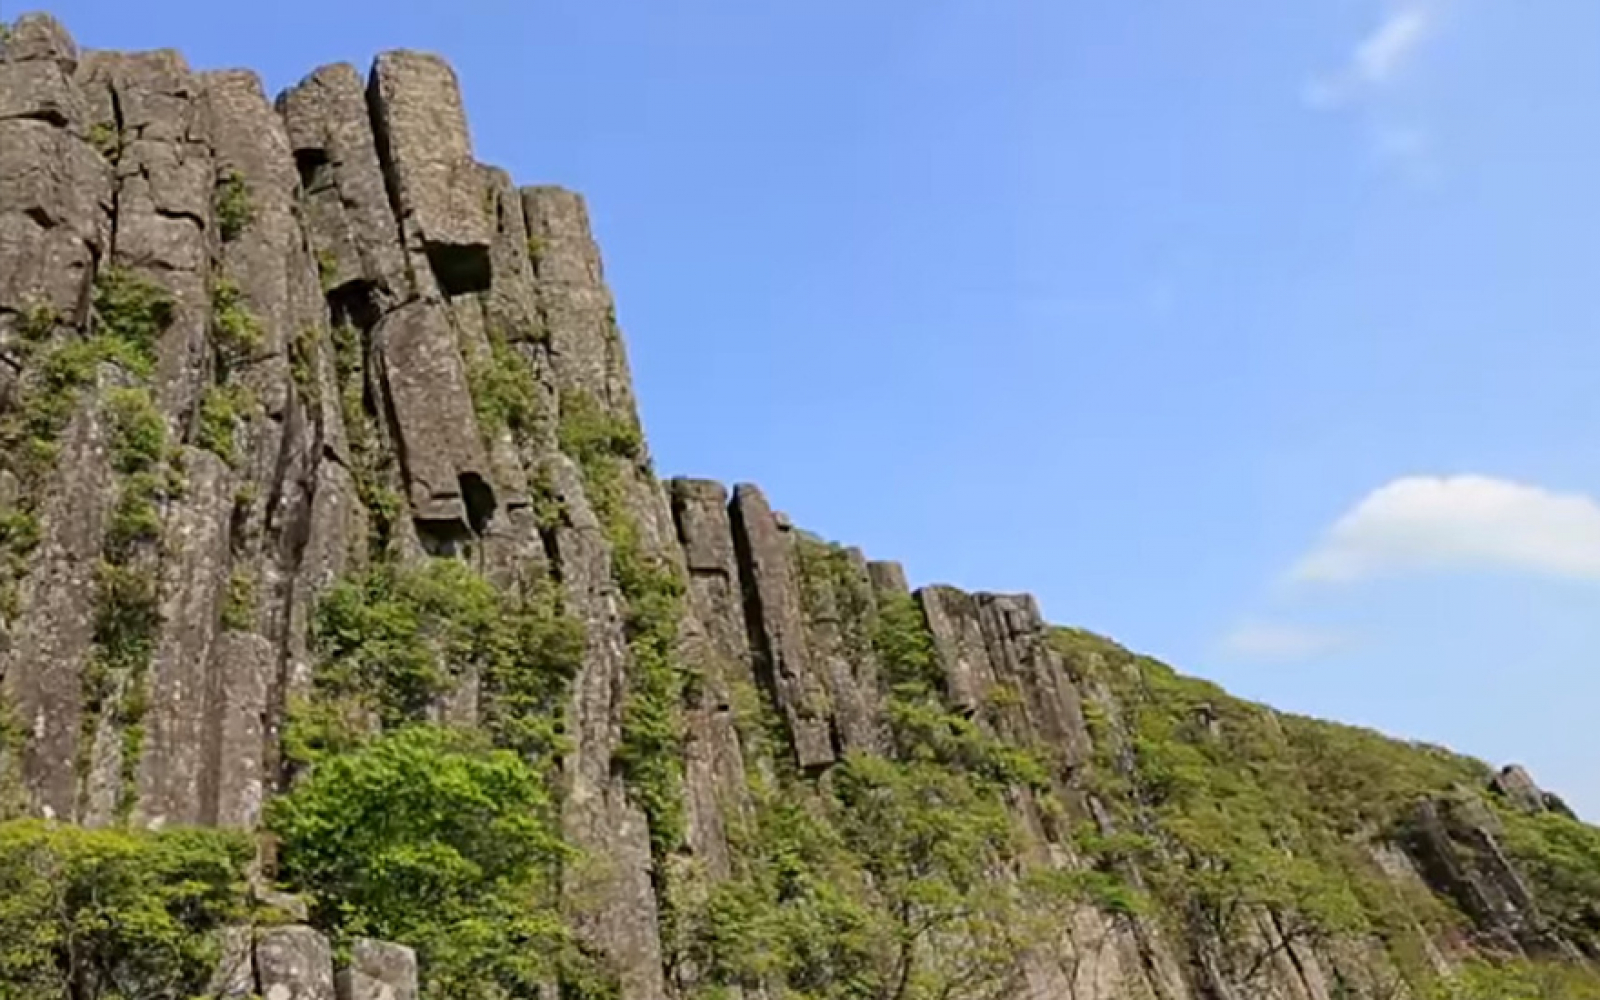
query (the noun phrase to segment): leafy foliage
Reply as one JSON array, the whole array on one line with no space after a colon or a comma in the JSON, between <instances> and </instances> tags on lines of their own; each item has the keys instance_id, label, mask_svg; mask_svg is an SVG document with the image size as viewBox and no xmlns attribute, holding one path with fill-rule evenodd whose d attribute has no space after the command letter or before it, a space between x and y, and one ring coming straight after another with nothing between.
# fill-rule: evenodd
<instances>
[{"instance_id":1,"label":"leafy foliage","mask_svg":"<svg viewBox=\"0 0 1600 1000\"><path fill-rule=\"evenodd\" d=\"M238 460L238 431L248 420L256 405L254 397L247 387L236 383L209 386L201 400L195 431L195 444L216 454L231 466Z\"/></svg>"},{"instance_id":2,"label":"leafy foliage","mask_svg":"<svg viewBox=\"0 0 1600 1000\"><path fill-rule=\"evenodd\" d=\"M253 221L254 213L246 180L238 170L229 168L222 173L217 182L213 199L213 209L222 241L226 243L237 239Z\"/></svg>"},{"instance_id":3,"label":"leafy foliage","mask_svg":"<svg viewBox=\"0 0 1600 1000\"><path fill-rule=\"evenodd\" d=\"M1550 962L1517 961L1504 963L1476 962L1469 965L1458 975L1444 979L1432 985L1426 1000L1600 1000L1600 973L1580 967Z\"/></svg>"},{"instance_id":4,"label":"leafy foliage","mask_svg":"<svg viewBox=\"0 0 1600 1000\"><path fill-rule=\"evenodd\" d=\"M376 565L362 576L336 584L317 605L313 632L319 659L314 678L320 705L301 714L292 736L303 759L314 757L318 750L348 748L361 734L345 725L352 718L365 717L388 729L423 719L432 705L451 688L458 671L474 670L483 684L485 724L498 742L533 757L555 749L559 738L560 698L582 659L582 631L563 611L553 588L540 588L521 595L502 593L464 563L440 558L414 566Z\"/></svg>"},{"instance_id":5,"label":"leafy foliage","mask_svg":"<svg viewBox=\"0 0 1600 1000\"><path fill-rule=\"evenodd\" d=\"M100 273L93 288L92 335L87 338L23 341L24 359L28 364L16 407L0 417L0 459L28 485L35 488L56 459L57 440L75 411L80 390L94 381L101 364L111 364L136 377L147 376L154 367L156 344L173 317L174 301L168 293L133 273L119 268L107 268Z\"/></svg>"},{"instance_id":6,"label":"leafy foliage","mask_svg":"<svg viewBox=\"0 0 1600 1000\"><path fill-rule=\"evenodd\" d=\"M150 998L154 1000L184 1000L201 994L219 956L215 931L244 916L243 868L251 853L247 838L215 831L177 830L156 833L92 830L35 821L0 823L0 968L0 996L23 998L70 996L79 1000Z\"/></svg>"},{"instance_id":7,"label":"leafy foliage","mask_svg":"<svg viewBox=\"0 0 1600 1000\"><path fill-rule=\"evenodd\" d=\"M944 704L932 642L920 612L908 597L879 595L875 607L849 596L852 575L842 554L808 541L801 553L811 601L830 586L847 645L866 640L890 686L889 716L894 756L851 753L821 782L780 767L776 782L758 771L751 776L752 822L734 825L732 839L739 868L737 877L715 887L694 920L690 955L712 988L785 983L788 996L807 1000L999 998L1018 994L1022 957L1030 948L1051 946L1078 907L1097 904L1130 912L1137 906L1116 877L1100 873L1054 869L1025 860L1020 850L1023 835L1008 798L1014 788L1048 784L1030 751L1008 746ZM747 728L746 748L769 747L765 726ZM768 711L740 696L737 708L747 721Z\"/></svg>"},{"instance_id":8,"label":"leafy foliage","mask_svg":"<svg viewBox=\"0 0 1600 1000\"><path fill-rule=\"evenodd\" d=\"M256 576L246 567L237 565L230 574L221 615L221 623L224 629L234 631L247 631L254 627L259 604Z\"/></svg>"},{"instance_id":9,"label":"leafy foliage","mask_svg":"<svg viewBox=\"0 0 1600 1000\"><path fill-rule=\"evenodd\" d=\"M95 285L93 299L93 312L97 326L95 334L110 341L106 353L134 373L144 375L150 372L159 339L175 317L175 302L169 293L129 271L114 267L102 272Z\"/></svg>"},{"instance_id":10,"label":"leafy foliage","mask_svg":"<svg viewBox=\"0 0 1600 1000\"><path fill-rule=\"evenodd\" d=\"M219 275L214 279L212 289L212 335L225 368L245 361L261 348L264 338L261 321L250 311L243 292L235 281L228 277Z\"/></svg>"},{"instance_id":11,"label":"leafy foliage","mask_svg":"<svg viewBox=\"0 0 1600 1000\"><path fill-rule=\"evenodd\" d=\"M564 964L584 964L555 909L557 867L569 853L557 833L552 806L539 775L515 753L492 749L470 734L428 726L411 726L384 735L356 750L324 759L291 793L273 802L268 822L281 841L281 878L311 898L314 922L340 940L369 935L416 946L428 998L536 996L542 983L561 972Z\"/></svg>"},{"instance_id":12,"label":"leafy foliage","mask_svg":"<svg viewBox=\"0 0 1600 1000\"><path fill-rule=\"evenodd\" d=\"M480 428L487 434L507 429L519 445L526 445L535 432L541 409L537 381L529 362L510 341L505 330L496 324L490 324L488 331L489 352L487 357L475 358L468 368L469 388Z\"/></svg>"}]
</instances>

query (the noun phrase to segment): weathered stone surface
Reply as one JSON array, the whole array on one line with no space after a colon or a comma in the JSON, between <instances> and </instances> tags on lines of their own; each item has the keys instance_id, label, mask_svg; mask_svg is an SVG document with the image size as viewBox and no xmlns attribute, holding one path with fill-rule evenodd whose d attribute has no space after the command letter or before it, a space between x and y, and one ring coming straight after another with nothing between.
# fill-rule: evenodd
<instances>
[{"instance_id":1,"label":"weathered stone surface","mask_svg":"<svg viewBox=\"0 0 1600 1000\"><path fill-rule=\"evenodd\" d=\"M443 306L416 300L383 317L374 334L375 351L381 359L383 381L394 418L412 511L423 531L448 537L466 537L486 525L496 506L490 467L483 446L456 341Z\"/></svg>"},{"instance_id":2,"label":"weathered stone surface","mask_svg":"<svg viewBox=\"0 0 1600 1000\"><path fill-rule=\"evenodd\" d=\"M975 714L983 702L985 694L994 686L996 680L982 632L975 599L951 587L932 585L918 590L915 595L925 617L944 676L946 695L954 707L967 714Z\"/></svg>"},{"instance_id":3,"label":"weathered stone surface","mask_svg":"<svg viewBox=\"0 0 1600 1000\"><path fill-rule=\"evenodd\" d=\"M271 911L276 917L287 917L291 922L303 924L309 921L309 908L306 901L302 896L277 890L257 877L250 882L250 896L255 903Z\"/></svg>"},{"instance_id":4,"label":"weathered stone surface","mask_svg":"<svg viewBox=\"0 0 1600 1000\"><path fill-rule=\"evenodd\" d=\"M205 995L222 1000L245 1000L255 994L254 953L254 931L251 927L225 927L220 933L219 956Z\"/></svg>"},{"instance_id":5,"label":"weathered stone surface","mask_svg":"<svg viewBox=\"0 0 1600 1000\"><path fill-rule=\"evenodd\" d=\"M539 294L530 253L531 241L524 209L524 198L507 173L497 168L480 166L481 182L492 201L491 226L493 237L491 248L493 283L483 297L486 322L512 343L541 342L545 333L539 306ZM553 401L548 413L554 413Z\"/></svg>"},{"instance_id":6,"label":"weathered stone surface","mask_svg":"<svg viewBox=\"0 0 1600 1000\"><path fill-rule=\"evenodd\" d=\"M1081 695L1072 683L1059 654L1048 641L1048 628L1032 595L1001 595L979 594L977 600L981 626L997 678L1022 695L1025 724L1032 744L1052 749L1068 767L1077 767L1087 760L1092 749L1082 710Z\"/></svg>"},{"instance_id":7,"label":"weathered stone surface","mask_svg":"<svg viewBox=\"0 0 1600 1000\"><path fill-rule=\"evenodd\" d=\"M212 687L208 666L228 573L229 522L233 504L231 473L217 455L190 447L182 454L189 484L184 498L169 515L164 539L160 591L160 632L148 672L142 759L139 763L137 817L151 825L196 824L206 815L202 793L205 780Z\"/></svg>"},{"instance_id":8,"label":"weathered stone surface","mask_svg":"<svg viewBox=\"0 0 1600 1000\"><path fill-rule=\"evenodd\" d=\"M894 596L909 596L910 588L904 568L900 563L891 561L870 561L867 566L873 588L881 595Z\"/></svg>"},{"instance_id":9,"label":"weathered stone surface","mask_svg":"<svg viewBox=\"0 0 1600 1000\"><path fill-rule=\"evenodd\" d=\"M806 641L810 661L826 682L835 732L844 751L881 752L885 746L876 654L871 641L877 615L863 557L836 549L811 536L798 532L794 539L806 627Z\"/></svg>"},{"instance_id":10,"label":"weathered stone surface","mask_svg":"<svg viewBox=\"0 0 1600 1000\"><path fill-rule=\"evenodd\" d=\"M266 785L265 763L266 741L265 731L270 689L277 664L277 652L270 640L258 634L231 631L220 634L212 647L209 669L212 691L208 712L208 763L204 796L207 823L225 827L255 829L261 816Z\"/></svg>"},{"instance_id":11,"label":"weathered stone surface","mask_svg":"<svg viewBox=\"0 0 1600 1000\"><path fill-rule=\"evenodd\" d=\"M728 507L728 492L716 482L675 478L670 484L671 507L688 566L688 632L683 656L698 668L700 679L686 714L685 789L687 800L688 838L693 854L703 860L708 874L715 880L730 874L726 827L728 818L747 816L750 809L744 756L735 722L738 688L754 693L750 649Z\"/></svg>"},{"instance_id":12,"label":"weathered stone surface","mask_svg":"<svg viewBox=\"0 0 1600 1000\"><path fill-rule=\"evenodd\" d=\"M18 616L7 648L0 648L0 679L4 685L5 698L30 736L23 754L23 776L36 809L65 820L75 815L76 785L74 768L82 719L82 676L94 639L98 566L104 532L118 495L108 455L108 416L91 394L63 433L56 472L47 485L39 516L41 542L30 556L30 571L20 586Z\"/></svg>"},{"instance_id":13,"label":"weathered stone surface","mask_svg":"<svg viewBox=\"0 0 1600 1000\"><path fill-rule=\"evenodd\" d=\"M222 272L239 286L249 310L259 323L262 341L247 362L276 361L257 380L259 398L270 412L283 412L282 396L288 386L287 350L289 343L317 320L300 314L293 288L293 270L308 266L300 252L304 240L295 213L296 174L283 122L268 102L257 74L241 71L201 73L208 129L215 156L213 186L235 179L241 181L249 216L242 229L226 238L219 232L218 253Z\"/></svg>"},{"instance_id":14,"label":"weathered stone surface","mask_svg":"<svg viewBox=\"0 0 1600 1000\"><path fill-rule=\"evenodd\" d=\"M303 186L306 229L329 291L337 293L358 282L377 297L380 311L392 306L409 288L398 227L391 209L361 76L353 66L342 63L322 67L278 98L278 110L284 118Z\"/></svg>"},{"instance_id":15,"label":"weathered stone surface","mask_svg":"<svg viewBox=\"0 0 1600 1000\"><path fill-rule=\"evenodd\" d=\"M260 930L255 945L256 976L262 1000L335 1000L334 974L331 951L327 939L310 927L291 925Z\"/></svg>"},{"instance_id":16,"label":"weathered stone surface","mask_svg":"<svg viewBox=\"0 0 1600 1000\"><path fill-rule=\"evenodd\" d=\"M56 127L65 128L83 121L86 114L82 96L70 79L70 71L53 61L42 60L25 62L0 61L0 119L27 118L37 119Z\"/></svg>"},{"instance_id":17,"label":"weathered stone surface","mask_svg":"<svg viewBox=\"0 0 1600 1000\"><path fill-rule=\"evenodd\" d=\"M533 269L538 290L538 307L563 392L581 391L597 402L606 412L621 419L633 419L636 408L625 350L617 324L613 299L605 284L600 252L592 236L586 204L580 195L557 187L524 187L522 196Z\"/></svg>"},{"instance_id":18,"label":"weathered stone surface","mask_svg":"<svg viewBox=\"0 0 1600 1000\"><path fill-rule=\"evenodd\" d=\"M84 140L49 122L35 119L0 120L0 323L6 310L25 312L43 306L70 322L81 323L87 316L88 292L96 257L104 251L112 193L112 170Z\"/></svg>"},{"instance_id":19,"label":"weathered stone surface","mask_svg":"<svg viewBox=\"0 0 1600 1000\"><path fill-rule=\"evenodd\" d=\"M587 856L564 873L562 892L581 938L607 956L620 975L624 1000L655 1000L663 994L663 975L647 821L642 809L632 801L615 763L627 686L629 655L623 624L624 607L612 577L610 547L584 491L581 473L571 459L559 454L550 456L536 473L548 482L554 498L565 510L564 523L553 531L554 551L568 607L586 626L587 648L582 669L574 680L569 716L572 751L562 760L563 799L562 822L565 833Z\"/></svg>"},{"instance_id":20,"label":"weathered stone surface","mask_svg":"<svg viewBox=\"0 0 1600 1000\"><path fill-rule=\"evenodd\" d=\"M289 595L285 612L283 654L285 661L281 687L275 687L271 699L273 720L280 715L286 702L309 691L312 667L308 641L314 599L347 571L358 569L365 554L367 515L359 500L358 489L348 469L334 461L323 461L316 466L307 515L301 529L304 533L294 553L296 569L288 588ZM276 743L275 722L269 720L268 745Z\"/></svg>"},{"instance_id":21,"label":"weathered stone surface","mask_svg":"<svg viewBox=\"0 0 1600 1000\"><path fill-rule=\"evenodd\" d=\"M44 13L28 13L20 17L11 25L0 47L0 57L7 61L51 60L60 64L70 73L76 66L79 54L77 45L65 28L54 17Z\"/></svg>"},{"instance_id":22,"label":"weathered stone surface","mask_svg":"<svg viewBox=\"0 0 1600 1000\"><path fill-rule=\"evenodd\" d=\"M1515 952L1525 947L1537 950L1559 950L1525 881L1501 848L1499 823L1481 800L1468 793L1457 797L1419 802L1411 815L1405 847L1430 885L1455 901L1476 923L1480 932L1498 946Z\"/></svg>"},{"instance_id":23,"label":"weathered stone surface","mask_svg":"<svg viewBox=\"0 0 1600 1000\"><path fill-rule=\"evenodd\" d=\"M811 662L806 642L804 615L789 546L780 533L765 496L753 484L736 485L730 515L745 593L749 606L758 672L771 691L787 722L797 762L803 768L813 768L835 761L826 684Z\"/></svg>"},{"instance_id":24,"label":"weathered stone surface","mask_svg":"<svg viewBox=\"0 0 1600 1000\"><path fill-rule=\"evenodd\" d=\"M1518 765L1508 765L1500 770L1491 781L1491 790L1517 809L1531 813L1555 811L1571 816L1570 810L1555 796L1542 790L1524 768Z\"/></svg>"},{"instance_id":25,"label":"weathered stone surface","mask_svg":"<svg viewBox=\"0 0 1600 1000\"><path fill-rule=\"evenodd\" d=\"M423 251L443 292L450 295L484 290L491 284L490 225L454 69L435 55L409 51L392 51L378 55L368 88L378 147L408 249Z\"/></svg>"},{"instance_id":26,"label":"weathered stone surface","mask_svg":"<svg viewBox=\"0 0 1600 1000\"><path fill-rule=\"evenodd\" d=\"M349 967L338 972L336 982L338 1000L415 1000L417 993L417 962L414 950L401 945L367 939L357 939L352 946Z\"/></svg>"},{"instance_id":27,"label":"weathered stone surface","mask_svg":"<svg viewBox=\"0 0 1600 1000\"><path fill-rule=\"evenodd\" d=\"M207 331L211 320L208 225L216 175L200 82L175 50L132 53L89 52L80 61L79 84L108 94L115 110L121 148L116 163L116 222L112 261L170 292L174 302L173 318L159 342L156 377L151 381L174 435L198 402L207 370Z\"/></svg>"}]
</instances>

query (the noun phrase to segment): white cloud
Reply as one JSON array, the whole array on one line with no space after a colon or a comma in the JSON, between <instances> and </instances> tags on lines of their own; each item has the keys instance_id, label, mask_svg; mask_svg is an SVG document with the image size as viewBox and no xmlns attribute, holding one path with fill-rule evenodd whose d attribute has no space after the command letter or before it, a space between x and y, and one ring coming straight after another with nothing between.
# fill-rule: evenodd
<instances>
[{"instance_id":1,"label":"white cloud","mask_svg":"<svg viewBox=\"0 0 1600 1000\"><path fill-rule=\"evenodd\" d=\"M1500 569L1557 577L1600 581L1600 503L1583 494L1564 493L1486 476L1466 475L1449 477L1405 477L1372 491L1328 530L1318 545L1291 570L1290 580L1309 583L1345 583L1386 575L1454 570Z\"/></svg>"},{"instance_id":2,"label":"white cloud","mask_svg":"<svg viewBox=\"0 0 1600 1000\"><path fill-rule=\"evenodd\" d=\"M1376 27L1355 45L1342 68L1332 75L1313 81L1306 89L1305 98L1312 107L1331 108L1342 106L1365 94L1371 94L1391 84L1415 57L1437 28L1439 11L1444 0L1393 0L1387 13Z\"/></svg>"},{"instance_id":3,"label":"white cloud","mask_svg":"<svg viewBox=\"0 0 1600 1000\"><path fill-rule=\"evenodd\" d=\"M1268 662L1286 662L1307 660L1334 650L1347 642L1347 636L1337 633L1281 623L1247 622L1238 626L1223 639L1222 647L1225 654L1241 659Z\"/></svg>"},{"instance_id":4,"label":"white cloud","mask_svg":"<svg viewBox=\"0 0 1600 1000\"><path fill-rule=\"evenodd\" d=\"M1378 162L1398 167L1417 181L1429 180L1433 174L1426 131L1415 122L1394 122L1395 104L1390 98L1429 43L1441 33L1447 9L1458 0L1387 0L1380 21L1352 46L1339 69L1311 80L1301 94L1307 106L1318 111L1348 111L1363 120L1371 153Z\"/></svg>"}]
</instances>

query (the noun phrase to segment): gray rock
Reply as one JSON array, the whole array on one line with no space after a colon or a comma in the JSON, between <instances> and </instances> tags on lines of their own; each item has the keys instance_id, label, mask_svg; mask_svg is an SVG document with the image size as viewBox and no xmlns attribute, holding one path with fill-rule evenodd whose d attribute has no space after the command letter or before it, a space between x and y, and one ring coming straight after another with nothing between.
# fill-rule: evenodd
<instances>
[{"instance_id":1,"label":"gray rock","mask_svg":"<svg viewBox=\"0 0 1600 1000\"><path fill-rule=\"evenodd\" d=\"M305 226L330 292L346 291L358 284L377 297L380 312L409 292L397 225L392 212L361 76L354 66L342 63L321 67L277 99L299 170L304 194Z\"/></svg>"},{"instance_id":2,"label":"gray rock","mask_svg":"<svg viewBox=\"0 0 1600 1000\"><path fill-rule=\"evenodd\" d=\"M229 529L234 493L229 469L214 453L187 447L182 455L188 481L187 491L168 516L164 538L160 590L160 630L148 671L142 754L138 769L137 818L148 824L196 824L204 819L203 788L207 783L208 720L214 719L213 680L208 669L229 567Z\"/></svg>"},{"instance_id":3,"label":"gray rock","mask_svg":"<svg viewBox=\"0 0 1600 1000\"><path fill-rule=\"evenodd\" d=\"M169 49L129 54L95 51L84 54L78 73L79 86L104 93L114 104L123 144L116 165L116 240L111 261L170 293L174 302L173 319L159 341L157 370L152 384L175 437L197 404L207 375L207 334L211 321L208 225L216 173L210 147L209 116L201 96L201 84L178 53Z\"/></svg>"},{"instance_id":4,"label":"gray rock","mask_svg":"<svg viewBox=\"0 0 1600 1000\"><path fill-rule=\"evenodd\" d=\"M6 701L30 734L22 757L24 778L34 806L64 820L76 815L76 761L82 722L83 671L93 645L96 605L96 569L100 560L103 536L118 494L109 460L107 417L94 392L86 392L82 406L62 435L55 473L45 485L40 511L40 543L30 557L30 571L20 586L20 613L7 647L0 647L0 677Z\"/></svg>"},{"instance_id":5,"label":"gray rock","mask_svg":"<svg viewBox=\"0 0 1600 1000\"><path fill-rule=\"evenodd\" d=\"M220 953L205 995L223 1000L245 1000L255 994L254 958L253 954L254 932L251 927L225 927L220 934Z\"/></svg>"},{"instance_id":6,"label":"gray rock","mask_svg":"<svg viewBox=\"0 0 1600 1000\"><path fill-rule=\"evenodd\" d=\"M954 588L942 585L932 585L918 590L915 595L933 639L935 652L943 673L946 696L954 707L966 714L975 714L983 703L985 695L997 682L980 627L976 602L968 595Z\"/></svg>"},{"instance_id":7,"label":"gray rock","mask_svg":"<svg viewBox=\"0 0 1600 1000\"><path fill-rule=\"evenodd\" d=\"M873 561L868 563L868 570L874 590L882 595L899 596L909 596L910 589L904 568L900 563L891 561Z\"/></svg>"},{"instance_id":8,"label":"gray rock","mask_svg":"<svg viewBox=\"0 0 1600 1000\"><path fill-rule=\"evenodd\" d=\"M110 168L87 143L62 128L38 119L0 120L0 309L23 311L43 304L74 323L82 319L95 258L104 248L104 234L109 231L108 208L112 199L112 176Z\"/></svg>"},{"instance_id":9,"label":"gray rock","mask_svg":"<svg viewBox=\"0 0 1600 1000\"><path fill-rule=\"evenodd\" d=\"M1544 811L1547 807L1547 795L1534 781L1527 771L1519 765L1508 765L1499 771L1491 781L1490 788L1514 807L1526 812L1535 813Z\"/></svg>"},{"instance_id":10,"label":"gray rock","mask_svg":"<svg viewBox=\"0 0 1600 1000\"><path fill-rule=\"evenodd\" d=\"M418 990L416 955L412 949L401 945L367 939L357 939L352 946L349 967L338 972L336 978L338 1000L415 1000Z\"/></svg>"},{"instance_id":11,"label":"gray rock","mask_svg":"<svg viewBox=\"0 0 1600 1000\"><path fill-rule=\"evenodd\" d=\"M255 947L256 976L262 1000L335 1000L334 974L331 951L327 939L310 927L292 925L265 929L258 932Z\"/></svg>"},{"instance_id":12,"label":"gray rock","mask_svg":"<svg viewBox=\"0 0 1600 1000\"><path fill-rule=\"evenodd\" d=\"M59 128L66 128L82 122L85 117L85 106L81 94L71 81L70 70L53 61L31 61L27 62L0 62L0 120L18 118L37 119Z\"/></svg>"},{"instance_id":13,"label":"gray rock","mask_svg":"<svg viewBox=\"0 0 1600 1000\"><path fill-rule=\"evenodd\" d=\"M486 290L491 283L490 227L484 204L484 191L472 148L454 69L435 55L401 50L380 54L374 64L368 90L380 155L408 249L423 251L442 290L449 295Z\"/></svg>"},{"instance_id":14,"label":"gray rock","mask_svg":"<svg viewBox=\"0 0 1600 1000\"><path fill-rule=\"evenodd\" d=\"M806 626L806 641L810 661L826 682L835 730L844 751L882 752L886 747L876 653L872 643L876 614L864 560L796 531L789 539L799 556L801 594Z\"/></svg>"},{"instance_id":15,"label":"gray rock","mask_svg":"<svg viewBox=\"0 0 1600 1000\"><path fill-rule=\"evenodd\" d=\"M977 599L981 626L996 676L1022 696L1026 730L1013 735L1024 744L1048 749L1069 769L1087 762L1092 748L1082 708L1081 696L1071 681L1060 656L1049 642L1048 628L1032 595L978 595Z\"/></svg>"},{"instance_id":16,"label":"gray rock","mask_svg":"<svg viewBox=\"0 0 1600 1000\"><path fill-rule=\"evenodd\" d=\"M744 586L750 602L756 661L764 683L770 688L788 724L798 765L808 769L832 763L836 759L830 722L831 712L825 680L811 662L806 640L804 615L791 553L762 492L754 485L742 484L735 487L731 519Z\"/></svg>"},{"instance_id":17,"label":"gray rock","mask_svg":"<svg viewBox=\"0 0 1600 1000\"><path fill-rule=\"evenodd\" d=\"M204 794L208 822L219 826L251 830L260 822L266 784L266 741L265 730L271 685L277 665L277 651L269 639L252 633L227 631L218 635L210 653L209 671L212 693L208 707L207 764Z\"/></svg>"},{"instance_id":18,"label":"gray rock","mask_svg":"<svg viewBox=\"0 0 1600 1000\"><path fill-rule=\"evenodd\" d=\"M47 13L28 13L20 17L9 26L9 32L0 47L0 59L10 62L19 62L47 60L59 63L70 73L76 66L78 58L78 46L62 25Z\"/></svg>"},{"instance_id":19,"label":"gray rock","mask_svg":"<svg viewBox=\"0 0 1600 1000\"><path fill-rule=\"evenodd\" d=\"M563 831L585 856L563 873L562 895L580 938L607 958L621 978L624 1000L657 1000L664 992L647 819L630 795L614 762L621 739L622 710L626 696L629 655L624 628L624 608L612 576L610 548L584 490L581 473L570 459L560 454L548 457L541 473L566 511L564 523L553 531L554 550L568 607L586 626L587 646L584 663L573 684L568 719L572 751L562 759Z\"/></svg>"},{"instance_id":20,"label":"gray rock","mask_svg":"<svg viewBox=\"0 0 1600 1000\"><path fill-rule=\"evenodd\" d=\"M497 508L490 467L484 450L455 337L443 306L416 300L383 317L374 335L375 352L382 362L382 377L394 418L412 511L424 533L447 538L466 538L485 526Z\"/></svg>"},{"instance_id":21,"label":"gray rock","mask_svg":"<svg viewBox=\"0 0 1600 1000\"><path fill-rule=\"evenodd\" d=\"M714 882L731 873L726 827L728 819L748 817L750 809L744 754L735 721L736 686L755 692L750 650L728 508L727 491L716 482L675 478L669 488L673 514L688 566L688 613L683 657L700 669L699 689L686 711L685 783L689 847Z\"/></svg>"},{"instance_id":22,"label":"gray rock","mask_svg":"<svg viewBox=\"0 0 1600 1000\"><path fill-rule=\"evenodd\" d=\"M298 895L277 890L259 879L252 881L250 887L252 899L258 904L268 908L296 923L305 924L309 919L309 908L304 898Z\"/></svg>"},{"instance_id":23,"label":"gray rock","mask_svg":"<svg viewBox=\"0 0 1600 1000\"><path fill-rule=\"evenodd\" d=\"M591 233L586 204L580 195L557 187L542 186L522 189L523 207L538 295L538 308L562 392L585 392L613 417L632 420L636 407L626 353L617 325L613 298L606 284L599 250Z\"/></svg>"}]
</instances>

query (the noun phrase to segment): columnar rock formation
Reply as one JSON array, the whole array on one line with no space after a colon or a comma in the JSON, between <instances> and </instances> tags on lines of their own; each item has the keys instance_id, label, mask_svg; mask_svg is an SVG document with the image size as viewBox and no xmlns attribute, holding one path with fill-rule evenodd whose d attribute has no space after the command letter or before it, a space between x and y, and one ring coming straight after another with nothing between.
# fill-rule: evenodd
<instances>
[{"instance_id":1,"label":"columnar rock formation","mask_svg":"<svg viewBox=\"0 0 1600 1000\"><path fill-rule=\"evenodd\" d=\"M582 667L571 688L560 774L564 832L596 865L574 866L563 889L579 935L610 963L626 1000L655 1000L683 988L662 937L661 864L693 869L714 884L733 870L730 828L749 817L748 772L791 768L818 782L846 755L887 751L886 682L870 638L882 605L911 595L903 570L796 531L756 486L657 478L639 429L627 359L582 197L556 187L515 187L504 172L476 162L454 71L429 54L385 52L365 80L351 65L324 66L271 101L252 73L193 71L176 52L85 52L49 17L26 16L10 28L0 62L0 415L6 415L0 475L0 681L12 728L0 764L28 811L84 824L258 826L265 801L293 777L282 752L286 716L312 687L311 619L319 594L373 560L466 560L502 589L555 584L586 635ZM1115 833L1115 811L1084 777L1097 752L1122 760L1134 753L1118 702L1101 677L1062 653L1032 598L929 586L914 592L951 705L989 734L1047 752L1049 794L1069 815L1044 807L1041 789L1018 786L1010 795L1036 856L1067 868L1081 864L1071 831L1084 822ZM1217 970L1216 942L1182 941L1141 915L1115 918L1087 905L1070 921L1071 957L1041 956L1029 969L1033 997L1244 997ZM670 860L652 853L652 812L623 767L627 702L642 684L637 566L679 582L671 637L697 678L680 703L684 835ZM1424 804L1413 840L1382 856L1395 884L1438 886L1510 949L1551 947L1533 892L1499 848L1491 817L1443 803ZM1294 1000L1406 995L1376 936L1303 943L1265 910L1254 919L1270 961L1259 995ZM231 995L324 998L334 988L326 942L300 927L260 936ZM351 1000L413 994L410 955L373 943L359 945L340 983ZM118 281L163 292L157 333L143 362L107 339ZM776 747L747 745L744 700L753 691L774 709L784 737ZM142 457L127 455L129 407L146 400L164 444ZM463 673L438 715L471 726L480 712L477 679ZM1559 807L1518 770L1496 780L1501 796L1530 811ZM606 451L603 477L591 466L597 433Z\"/></svg>"}]
</instances>

